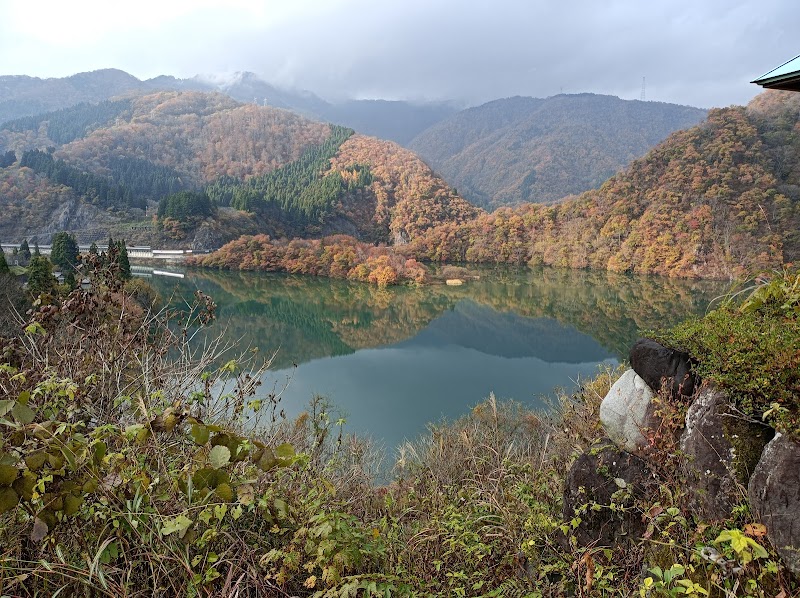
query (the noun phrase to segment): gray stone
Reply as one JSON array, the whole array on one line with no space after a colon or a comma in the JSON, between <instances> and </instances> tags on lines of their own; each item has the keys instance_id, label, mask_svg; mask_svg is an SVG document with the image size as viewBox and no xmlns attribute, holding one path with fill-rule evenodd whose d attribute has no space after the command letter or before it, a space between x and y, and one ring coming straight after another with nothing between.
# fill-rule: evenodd
<instances>
[{"instance_id":1,"label":"gray stone","mask_svg":"<svg viewBox=\"0 0 800 598\"><path fill-rule=\"evenodd\" d=\"M207 221L201 224L196 231L191 244L193 251L203 252L216 250L224 244L225 240L219 231Z\"/></svg>"},{"instance_id":2,"label":"gray stone","mask_svg":"<svg viewBox=\"0 0 800 598\"><path fill-rule=\"evenodd\" d=\"M730 516L734 506L742 500L744 490L765 446L772 436L772 429L756 422L749 421L734 409L726 394L711 386L704 386L688 410L686 417L686 426L680 438L680 447L686 459L684 466L687 484L690 494L689 505L706 519L724 519Z\"/></svg>"},{"instance_id":3,"label":"gray stone","mask_svg":"<svg viewBox=\"0 0 800 598\"><path fill-rule=\"evenodd\" d=\"M601 403L599 413L600 419L609 437L621 448L629 452L635 452L649 443L645 433L649 429L656 429L660 422L655 412L655 408L652 402L654 393L641 377L632 370L628 370L617 380Z\"/></svg>"},{"instance_id":4,"label":"gray stone","mask_svg":"<svg viewBox=\"0 0 800 598\"><path fill-rule=\"evenodd\" d=\"M749 482L748 493L751 509L766 526L768 537L788 568L796 575L800 575L800 443L780 434L776 434L774 438L765 448L758 464Z\"/></svg>"},{"instance_id":5,"label":"gray stone","mask_svg":"<svg viewBox=\"0 0 800 598\"><path fill-rule=\"evenodd\" d=\"M631 507L635 501L650 495L657 485L652 472L646 462L633 454L618 450L608 438L600 441L575 461L567 474L564 493L563 514L565 521L569 522L577 516L582 522L571 532L579 546L612 546L626 540L636 541L646 529L640 514L636 509L610 508L612 503L617 507Z\"/></svg>"},{"instance_id":6,"label":"gray stone","mask_svg":"<svg viewBox=\"0 0 800 598\"><path fill-rule=\"evenodd\" d=\"M637 341L631 349L629 359L632 368L650 387L654 392L659 392L664 384L669 389L672 397L677 398L681 396L690 397L699 381L692 371L692 363L691 358L688 354L668 348L650 339L642 338Z\"/></svg>"}]
</instances>

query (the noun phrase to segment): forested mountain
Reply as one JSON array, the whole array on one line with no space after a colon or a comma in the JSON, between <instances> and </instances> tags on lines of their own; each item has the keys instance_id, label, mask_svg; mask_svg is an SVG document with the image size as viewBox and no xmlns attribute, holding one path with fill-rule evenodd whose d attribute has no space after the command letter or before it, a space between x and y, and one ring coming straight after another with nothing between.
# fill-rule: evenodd
<instances>
[{"instance_id":1,"label":"forested mountain","mask_svg":"<svg viewBox=\"0 0 800 598\"><path fill-rule=\"evenodd\" d=\"M427 231L413 242L412 253L416 258L450 261L529 263L690 277L732 277L798 260L800 250L800 94L770 91L757 96L748 106L711 110L703 124L675 133L641 159L607 181L601 188L553 206L526 204L513 209L504 207L462 226L444 225Z\"/></svg>"},{"instance_id":2,"label":"forested mountain","mask_svg":"<svg viewBox=\"0 0 800 598\"><path fill-rule=\"evenodd\" d=\"M636 158L641 156L672 132L698 124L706 114L704 110L665 103L622 100L613 96L580 94L555 96L545 99L518 97L498 100L459 112L424 131L407 145L416 152L471 202L489 208L526 202L550 202L597 187Z\"/></svg>"},{"instance_id":3,"label":"forested mountain","mask_svg":"<svg viewBox=\"0 0 800 598\"><path fill-rule=\"evenodd\" d=\"M416 103L401 101L371 100L352 100L330 105L317 113L324 120L352 128L363 134L393 141L405 146L416 136L425 130L455 113L457 109L450 103Z\"/></svg>"},{"instance_id":4,"label":"forested mountain","mask_svg":"<svg viewBox=\"0 0 800 598\"><path fill-rule=\"evenodd\" d=\"M763 93L748 106L712 110L703 124L678 132L597 189L554 205L528 203L487 213L465 201L412 152L390 142L355 134L351 129L314 122L287 111L239 103L219 93L163 92L94 106L80 106L43 117L9 122L0 128L0 155L6 164L7 149L15 150L16 162L0 170L0 231L7 230L7 218L14 218L14 228L30 230L35 224L54 231L67 222L80 226L145 226L142 241L215 247L242 234L262 236L237 243L233 253L209 262L226 267L271 267L270 256L281 252L292 271L325 272L336 270L333 263L316 263L346 254L360 255L376 268L388 266L413 278L419 270L412 262L406 269L404 259L552 265L693 277L728 277L798 259L800 248L800 134L797 129L800 96L777 92ZM335 238L336 251L329 250L327 241L289 245L281 238L321 238L345 234L354 239ZM364 243L394 244L397 254L373 253ZM157 201L161 207L146 220L140 206Z\"/></svg>"},{"instance_id":5,"label":"forested mountain","mask_svg":"<svg viewBox=\"0 0 800 598\"><path fill-rule=\"evenodd\" d=\"M404 144L428 127L454 113L456 109L448 104L374 100L353 100L331 103L308 91L283 89L272 85L251 72L240 72L227 79L215 81L198 76L186 80L164 75L143 81L120 70L105 69L61 78L42 79L24 76L0 76L0 123L69 108L81 103L94 104L123 96L147 94L157 91L181 91L220 92L240 102L286 109L314 119L350 127L361 133L391 140ZM72 112L66 111L66 116L75 116Z\"/></svg>"},{"instance_id":6,"label":"forested mountain","mask_svg":"<svg viewBox=\"0 0 800 598\"><path fill-rule=\"evenodd\" d=\"M38 116L20 118L0 125L0 155L10 149L20 160L7 169L8 180L25 181L25 188L31 188L29 169L38 175L36 198L64 197L100 208L123 211L122 219L141 221L144 214L135 210L183 191L205 191L216 207L227 208L218 213L184 214L187 210L160 209L158 226L170 241L191 242L190 232L206 218L226 220L225 232L208 242L215 243L243 233L265 232L276 236L316 236L346 232L369 242L405 241L441 221L463 222L477 214L475 209L457 195L411 152L391 143L356 135L352 130L315 122L284 110L239 103L220 93L184 92L162 92L92 105L83 104ZM42 213L32 219L29 214L16 224L21 230L30 229L25 222L42 222ZM18 203L22 198L15 193L3 198ZM39 202L52 215L51 200ZM248 214L234 217L230 207Z\"/></svg>"},{"instance_id":7,"label":"forested mountain","mask_svg":"<svg viewBox=\"0 0 800 598\"><path fill-rule=\"evenodd\" d=\"M83 102L96 103L132 90L140 90L145 88L145 84L129 74L117 69L105 69L96 71L81 73L65 78L53 78L43 79L26 76L0 76L0 123L18 118L65 108Z\"/></svg>"},{"instance_id":8,"label":"forested mountain","mask_svg":"<svg viewBox=\"0 0 800 598\"><path fill-rule=\"evenodd\" d=\"M82 126L80 137L62 132L62 123L91 121L84 113L104 106L77 106L50 114L0 124L0 147L14 150L19 154L28 149L55 147L54 157L97 174L118 178L131 164L117 161L134 159L170 169L179 175L183 184L189 187L198 187L223 175L241 178L261 174L298 158L305 148L322 142L330 133L327 125L310 121L287 111L241 104L219 93L183 92L162 92L105 104L116 110L99 110L100 116L94 123Z\"/></svg>"}]
</instances>

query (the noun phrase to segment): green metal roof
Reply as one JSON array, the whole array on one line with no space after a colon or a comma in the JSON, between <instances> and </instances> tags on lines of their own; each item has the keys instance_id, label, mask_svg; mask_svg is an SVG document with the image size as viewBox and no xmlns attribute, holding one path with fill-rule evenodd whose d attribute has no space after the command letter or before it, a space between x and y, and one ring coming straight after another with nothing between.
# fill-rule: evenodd
<instances>
[{"instance_id":1,"label":"green metal roof","mask_svg":"<svg viewBox=\"0 0 800 598\"><path fill-rule=\"evenodd\" d=\"M783 89L796 91L800 91L800 54L794 58L766 73L752 82L766 88L777 89Z\"/></svg>"}]
</instances>

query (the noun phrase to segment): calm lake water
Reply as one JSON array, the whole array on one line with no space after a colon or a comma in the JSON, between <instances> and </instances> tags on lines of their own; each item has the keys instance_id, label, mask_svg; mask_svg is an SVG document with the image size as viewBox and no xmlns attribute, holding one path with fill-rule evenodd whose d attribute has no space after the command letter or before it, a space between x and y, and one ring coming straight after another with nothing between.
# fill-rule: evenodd
<instances>
[{"instance_id":1,"label":"calm lake water","mask_svg":"<svg viewBox=\"0 0 800 598\"><path fill-rule=\"evenodd\" d=\"M673 324L691 315L704 312L709 302L725 290L724 284L705 281L683 281L598 272L517 269L479 270L480 278L458 287L440 286L380 289L363 284L313 277L190 270L182 280L153 277L153 284L163 294L177 293L189 296L196 288L212 296L219 306L216 328L238 342L241 351L257 346L262 352L278 352L264 382L266 388L283 388L282 406L290 417L304 411L315 394L327 396L347 421L346 430L371 437L391 452L396 446L423 433L428 422L459 417L493 392L497 398L510 398L537 407L558 387L569 389L604 365L614 366L627 357L628 349L641 330Z\"/></svg>"}]
</instances>

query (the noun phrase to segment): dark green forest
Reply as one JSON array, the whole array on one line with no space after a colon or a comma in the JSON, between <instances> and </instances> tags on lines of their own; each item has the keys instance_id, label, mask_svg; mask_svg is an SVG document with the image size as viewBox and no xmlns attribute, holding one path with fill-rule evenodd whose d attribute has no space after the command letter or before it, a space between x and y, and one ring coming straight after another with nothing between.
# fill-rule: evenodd
<instances>
[{"instance_id":1,"label":"dark green forest","mask_svg":"<svg viewBox=\"0 0 800 598\"><path fill-rule=\"evenodd\" d=\"M106 206L137 208L144 208L146 204L142 198L134 196L130 189L114 183L107 178L82 171L68 164L62 160L54 159L51 153L39 150L25 151L20 161L20 166L30 168L36 172L45 175L53 182L70 187L91 203Z\"/></svg>"},{"instance_id":2,"label":"dark green forest","mask_svg":"<svg viewBox=\"0 0 800 598\"><path fill-rule=\"evenodd\" d=\"M310 223L319 222L343 192L366 186L371 183L372 179L368 166L355 166L357 176L354 181L346 182L338 171L322 177L330 168L330 161L337 153L341 145L355 133L352 129L331 125L331 133L328 139L321 144L308 148L297 160L264 175L252 178L244 182L232 177L222 177L207 187L206 191L213 201L222 206L230 206L243 211L257 211L269 208L278 208L291 223L301 226Z\"/></svg>"},{"instance_id":3,"label":"dark green forest","mask_svg":"<svg viewBox=\"0 0 800 598\"><path fill-rule=\"evenodd\" d=\"M96 104L84 103L52 112L24 117L3 123L0 129L15 132L38 131L43 123L47 123L47 137L60 146L86 136L89 131L99 128L113 121L123 113L131 109L131 100L104 101Z\"/></svg>"}]
</instances>

